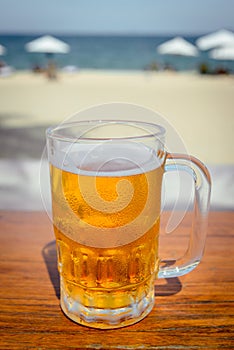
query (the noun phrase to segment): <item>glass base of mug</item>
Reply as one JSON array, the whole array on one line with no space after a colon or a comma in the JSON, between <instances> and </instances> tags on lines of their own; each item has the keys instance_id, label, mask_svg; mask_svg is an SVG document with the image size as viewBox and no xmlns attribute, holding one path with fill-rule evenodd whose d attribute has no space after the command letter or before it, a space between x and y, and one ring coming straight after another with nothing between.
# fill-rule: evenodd
<instances>
[{"instance_id":1,"label":"glass base of mug","mask_svg":"<svg viewBox=\"0 0 234 350\"><path fill-rule=\"evenodd\" d=\"M103 308L88 307L83 305L77 301L71 298L71 296L67 294L65 288L63 288L62 277L61 282L60 291L61 295L60 299L61 307L66 316L75 322L82 325L94 328L103 329L111 329L123 327L131 325L136 323L144 318L149 314L153 307L155 298L154 291L154 284L152 284L152 287L147 295L146 295L140 300L125 307L119 308Z\"/></svg>"}]
</instances>

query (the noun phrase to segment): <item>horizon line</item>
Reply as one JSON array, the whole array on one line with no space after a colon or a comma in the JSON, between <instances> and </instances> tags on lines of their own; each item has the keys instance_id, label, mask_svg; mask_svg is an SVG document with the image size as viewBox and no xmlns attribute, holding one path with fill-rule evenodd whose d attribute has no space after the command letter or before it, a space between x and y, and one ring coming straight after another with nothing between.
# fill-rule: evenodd
<instances>
[{"instance_id":1,"label":"horizon line","mask_svg":"<svg viewBox=\"0 0 234 350\"><path fill-rule=\"evenodd\" d=\"M234 29L220 27L213 30L195 32L191 31L186 32L184 31L176 31L166 32L162 31L154 32L124 32L110 31L106 32L101 31L97 32L77 31L78 32L72 31L67 31L63 32L54 30L49 31L14 31L10 30L2 31L0 29L0 35L11 35L20 36L25 35L32 36L41 35L45 35L70 36L178 36L198 36L207 34L222 29L226 29L234 32Z\"/></svg>"}]
</instances>

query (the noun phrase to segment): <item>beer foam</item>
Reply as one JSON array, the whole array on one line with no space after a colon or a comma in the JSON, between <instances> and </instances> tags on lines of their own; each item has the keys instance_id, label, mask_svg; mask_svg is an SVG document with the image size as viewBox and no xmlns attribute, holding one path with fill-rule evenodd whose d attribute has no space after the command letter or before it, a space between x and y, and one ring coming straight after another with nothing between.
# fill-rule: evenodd
<instances>
[{"instance_id":1,"label":"beer foam","mask_svg":"<svg viewBox=\"0 0 234 350\"><path fill-rule=\"evenodd\" d=\"M129 141L115 142L108 141L100 143L75 143L67 145L64 143L58 152L53 155L50 155L50 161L56 168L79 175L107 177L110 176L116 176L116 177L141 174L156 169L162 165L163 160L158 158L157 151L140 142L133 142Z\"/></svg>"}]
</instances>

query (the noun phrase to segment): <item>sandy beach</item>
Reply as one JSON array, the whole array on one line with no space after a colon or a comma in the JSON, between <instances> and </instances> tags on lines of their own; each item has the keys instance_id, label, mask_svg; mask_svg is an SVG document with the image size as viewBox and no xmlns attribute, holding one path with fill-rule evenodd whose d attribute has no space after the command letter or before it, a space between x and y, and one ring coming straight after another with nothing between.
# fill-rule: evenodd
<instances>
[{"instance_id":1,"label":"sandy beach","mask_svg":"<svg viewBox=\"0 0 234 350\"><path fill-rule=\"evenodd\" d=\"M82 71L75 74L60 73L57 81L48 81L45 76L24 72L18 72L6 78L0 78L0 119L2 132L6 132L11 128L34 128L38 126L39 133L43 134L45 126L59 123L80 110L98 104L113 102L124 102L136 104L152 109L163 115L177 132L183 140L189 153L199 158L206 163L212 164L221 163L228 164L233 163L233 137L234 115L233 101L234 93L234 76L200 76L196 74L182 73L166 73L95 71Z\"/></svg>"},{"instance_id":2,"label":"sandy beach","mask_svg":"<svg viewBox=\"0 0 234 350\"><path fill-rule=\"evenodd\" d=\"M160 72L156 73L145 72L95 71L81 71L74 74L60 73L57 81L48 81L44 75L27 72L17 72L8 77L0 78L0 158L2 169L0 180L1 197L2 201L1 208L12 208L17 209L22 201L22 195L26 197L24 208L28 210L41 209L40 190L36 179L41 155L45 145L45 130L49 125L60 123L68 117L85 108L89 108L94 105L113 102L125 102L140 105L158 112L163 115L180 136L186 146L187 152L201 159L212 171L214 179L213 196L213 203L215 208L233 208L233 167L234 163L233 150L234 110L233 106L234 90L234 76L202 76L191 73Z\"/></svg>"}]
</instances>

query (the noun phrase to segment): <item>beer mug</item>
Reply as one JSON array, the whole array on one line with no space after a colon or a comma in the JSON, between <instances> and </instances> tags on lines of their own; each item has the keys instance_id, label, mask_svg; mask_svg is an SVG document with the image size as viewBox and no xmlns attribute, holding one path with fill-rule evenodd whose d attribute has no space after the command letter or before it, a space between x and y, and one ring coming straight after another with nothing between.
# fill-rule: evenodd
<instances>
[{"instance_id":1,"label":"beer mug","mask_svg":"<svg viewBox=\"0 0 234 350\"><path fill-rule=\"evenodd\" d=\"M193 270L200 263L205 242L207 217L209 205L210 179L208 171L200 161L192 157L167 153L164 146L165 130L161 125L136 121L110 120L94 120L69 123L47 129L47 143L51 180L53 226L56 238L58 265L60 276L61 308L68 317L79 324L102 329L118 328L135 323L144 318L153 309L155 296L154 287L155 279L181 276ZM161 206L161 190L164 173L175 169L182 169L189 173L194 181L195 193L194 216L189 246L183 258L166 266L160 266L160 258L158 254L158 246Z\"/></svg>"}]
</instances>

